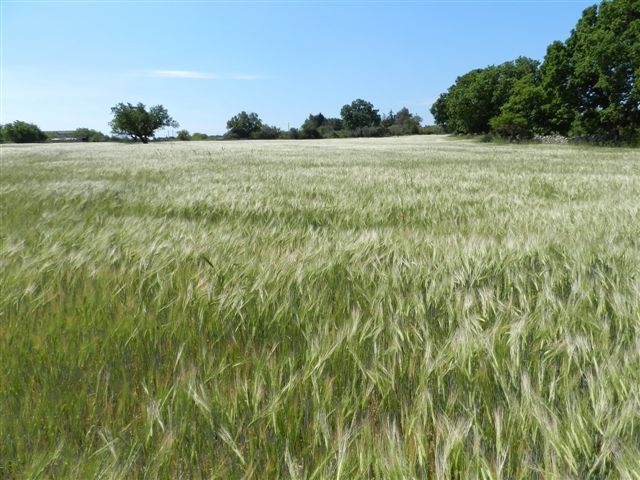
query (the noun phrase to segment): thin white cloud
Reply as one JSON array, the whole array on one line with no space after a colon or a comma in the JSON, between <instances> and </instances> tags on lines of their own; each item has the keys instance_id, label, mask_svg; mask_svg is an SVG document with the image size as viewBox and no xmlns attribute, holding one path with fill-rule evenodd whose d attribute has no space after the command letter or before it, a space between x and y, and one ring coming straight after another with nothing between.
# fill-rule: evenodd
<instances>
[{"instance_id":1,"label":"thin white cloud","mask_svg":"<svg viewBox=\"0 0 640 480\"><path fill-rule=\"evenodd\" d=\"M200 79L215 80L236 80L245 81L265 79L267 77L263 75L243 74L222 75L215 73L186 70L153 70L150 75L153 77L164 78Z\"/></svg>"},{"instance_id":2,"label":"thin white cloud","mask_svg":"<svg viewBox=\"0 0 640 480\"><path fill-rule=\"evenodd\" d=\"M238 74L236 75L230 75L226 78L233 80L258 80L267 78L266 76L260 75L248 75Z\"/></svg>"},{"instance_id":3,"label":"thin white cloud","mask_svg":"<svg viewBox=\"0 0 640 480\"><path fill-rule=\"evenodd\" d=\"M220 75L204 72L184 70L155 70L151 72L151 76L155 77L168 78L176 78L199 79L219 79Z\"/></svg>"}]
</instances>

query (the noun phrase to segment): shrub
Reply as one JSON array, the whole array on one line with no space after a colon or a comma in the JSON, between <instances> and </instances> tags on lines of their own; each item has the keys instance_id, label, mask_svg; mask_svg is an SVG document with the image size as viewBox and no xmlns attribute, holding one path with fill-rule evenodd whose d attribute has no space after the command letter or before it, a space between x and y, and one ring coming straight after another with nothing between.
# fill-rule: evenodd
<instances>
[{"instance_id":1,"label":"shrub","mask_svg":"<svg viewBox=\"0 0 640 480\"><path fill-rule=\"evenodd\" d=\"M431 135L440 135L445 134L447 133L444 127L443 127L439 125L430 125L422 128L421 132L422 134Z\"/></svg>"},{"instance_id":2,"label":"shrub","mask_svg":"<svg viewBox=\"0 0 640 480\"><path fill-rule=\"evenodd\" d=\"M87 128L79 128L73 131L72 136L75 140L90 142L102 142L109 141L109 137L101 132L99 131Z\"/></svg>"},{"instance_id":3,"label":"shrub","mask_svg":"<svg viewBox=\"0 0 640 480\"><path fill-rule=\"evenodd\" d=\"M282 136L282 132L279 128L274 126L264 125L259 131L253 134L253 138L260 139L268 140L280 138Z\"/></svg>"},{"instance_id":4,"label":"shrub","mask_svg":"<svg viewBox=\"0 0 640 480\"><path fill-rule=\"evenodd\" d=\"M199 141L206 140L210 137L206 134L197 132L191 135L190 139L194 141Z\"/></svg>"},{"instance_id":5,"label":"shrub","mask_svg":"<svg viewBox=\"0 0 640 480\"><path fill-rule=\"evenodd\" d=\"M17 143L36 143L45 141L47 138L46 134L36 125L21 121L15 121L4 126L2 135L7 141Z\"/></svg>"},{"instance_id":6,"label":"shrub","mask_svg":"<svg viewBox=\"0 0 640 480\"><path fill-rule=\"evenodd\" d=\"M507 138L511 140L524 139L532 138L533 133L527 119L520 114L503 111L501 114L491 119L490 124L492 131L503 137Z\"/></svg>"},{"instance_id":7,"label":"shrub","mask_svg":"<svg viewBox=\"0 0 640 480\"><path fill-rule=\"evenodd\" d=\"M181 141L187 141L191 139L189 132L185 129L184 129L177 132L177 139Z\"/></svg>"}]
</instances>

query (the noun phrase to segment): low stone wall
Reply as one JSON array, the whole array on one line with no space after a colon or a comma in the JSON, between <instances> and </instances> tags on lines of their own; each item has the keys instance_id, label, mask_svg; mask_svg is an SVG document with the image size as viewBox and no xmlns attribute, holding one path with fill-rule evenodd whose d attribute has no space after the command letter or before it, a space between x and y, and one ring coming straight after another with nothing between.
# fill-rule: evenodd
<instances>
[{"instance_id":1,"label":"low stone wall","mask_svg":"<svg viewBox=\"0 0 640 480\"><path fill-rule=\"evenodd\" d=\"M569 140L568 138L560 135L534 135L533 140L540 143L551 144L567 144Z\"/></svg>"}]
</instances>

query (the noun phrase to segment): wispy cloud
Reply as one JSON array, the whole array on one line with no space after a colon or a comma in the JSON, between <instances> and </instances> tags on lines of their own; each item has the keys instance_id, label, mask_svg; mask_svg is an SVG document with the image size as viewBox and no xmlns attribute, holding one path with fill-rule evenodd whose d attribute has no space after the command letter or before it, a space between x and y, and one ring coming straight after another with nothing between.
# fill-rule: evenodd
<instances>
[{"instance_id":1,"label":"wispy cloud","mask_svg":"<svg viewBox=\"0 0 640 480\"><path fill-rule=\"evenodd\" d=\"M204 72L184 70L155 70L151 72L151 76L155 77L170 78L176 78L199 79L219 79L220 75Z\"/></svg>"},{"instance_id":2,"label":"wispy cloud","mask_svg":"<svg viewBox=\"0 0 640 480\"><path fill-rule=\"evenodd\" d=\"M222 74L206 72L186 70L153 70L149 75L153 77L164 78L201 79L212 80L236 80L245 81L265 79L267 77L263 75L245 74Z\"/></svg>"},{"instance_id":3,"label":"wispy cloud","mask_svg":"<svg viewBox=\"0 0 640 480\"><path fill-rule=\"evenodd\" d=\"M263 75L238 74L237 74L235 75L229 75L225 77L222 78L224 78L232 80L257 80L269 78L267 76Z\"/></svg>"}]
</instances>

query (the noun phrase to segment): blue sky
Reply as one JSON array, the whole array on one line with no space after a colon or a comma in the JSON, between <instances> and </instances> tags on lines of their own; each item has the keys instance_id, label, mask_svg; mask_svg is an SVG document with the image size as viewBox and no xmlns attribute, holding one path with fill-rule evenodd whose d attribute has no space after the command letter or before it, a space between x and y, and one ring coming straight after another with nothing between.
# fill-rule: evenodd
<instances>
[{"instance_id":1,"label":"blue sky","mask_svg":"<svg viewBox=\"0 0 640 480\"><path fill-rule=\"evenodd\" d=\"M163 104L175 120L192 133L224 134L227 120L242 110L256 112L265 123L285 129L300 126L310 113L339 117L340 107L360 97L371 102L383 113L405 107L431 124L430 105L461 75L472 69L511 60L522 55L542 60L550 42L567 38L584 9L598 1L561 0L499 1L174 1L23 1L0 0L1 26L0 124L20 120L36 124L44 130L69 130L86 126L109 134L110 108L120 102Z\"/></svg>"}]
</instances>

